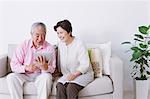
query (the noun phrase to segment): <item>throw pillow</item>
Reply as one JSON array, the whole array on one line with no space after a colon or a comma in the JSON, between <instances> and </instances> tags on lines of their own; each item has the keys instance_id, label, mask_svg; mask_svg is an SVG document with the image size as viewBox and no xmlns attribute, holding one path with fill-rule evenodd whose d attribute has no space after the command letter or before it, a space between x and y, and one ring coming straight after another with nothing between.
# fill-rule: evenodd
<instances>
[{"instance_id":1,"label":"throw pillow","mask_svg":"<svg viewBox=\"0 0 150 99\"><path fill-rule=\"evenodd\" d=\"M98 77L102 77L102 57L100 56L102 56L100 51L99 48L91 48L89 49L88 49L90 60L94 73L94 77L97 78Z\"/></svg>"},{"instance_id":2,"label":"throw pillow","mask_svg":"<svg viewBox=\"0 0 150 99\"><path fill-rule=\"evenodd\" d=\"M101 50L103 62L102 61L103 65L103 74L108 75L110 75L110 64L111 50L111 42L109 41L110 42L99 44L87 44L87 47L90 48L96 48L97 47Z\"/></svg>"}]
</instances>

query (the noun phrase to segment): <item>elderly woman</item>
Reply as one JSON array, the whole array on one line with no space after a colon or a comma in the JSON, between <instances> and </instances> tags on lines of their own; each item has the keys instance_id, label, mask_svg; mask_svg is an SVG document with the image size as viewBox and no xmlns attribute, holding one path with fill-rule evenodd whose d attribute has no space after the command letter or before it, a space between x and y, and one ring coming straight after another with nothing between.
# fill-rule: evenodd
<instances>
[{"instance_id":1,"label":"elderly woman","mask_svg":"<svg viewBox=\"0 0 150 99\"><path fill-rule=\"evenodd\" d=\"M60 61L61 71L63 75L58 81L56 88L57 88L57 99L77 99L79 91L82 89L94 79L93 71L91 67L89 59L88 52L84 44L78 39L73 36L72 35L72 28L71 24L68 20L64 20L59 22L54 27L54 29L57 33L59 38L61 41L58 45L58 49L60 53Z\"/></svg>"}]
</instances>

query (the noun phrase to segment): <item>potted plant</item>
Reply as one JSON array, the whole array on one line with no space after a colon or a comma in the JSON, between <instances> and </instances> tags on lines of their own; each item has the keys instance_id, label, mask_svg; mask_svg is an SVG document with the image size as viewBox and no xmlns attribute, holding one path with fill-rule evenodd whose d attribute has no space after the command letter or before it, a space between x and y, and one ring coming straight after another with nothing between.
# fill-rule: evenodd
<instances>
[{"instance_id":1,"label":"potted plant","mask_svg":"<svg viewBox=\"0 0 150 99\"><path fill-rule=\"evenodd\" d=\"M131 53L131 57L130 61L133 63L133 67L132 67L133 69L131 73L132 77L135 79L136 85L136 99L147 99L148 93L148 88L149 82L148 78L150 77L150 70L149 72L150 64L150 25L148 26L139 26L138 29L139 32L134 34L133 42L124 42L121 44L128 44L132 46L128 49L133 53ZM143 92L142 90L143 88ZM145 97L144 95L145 93Z\"/></svg>"}]
</instances>

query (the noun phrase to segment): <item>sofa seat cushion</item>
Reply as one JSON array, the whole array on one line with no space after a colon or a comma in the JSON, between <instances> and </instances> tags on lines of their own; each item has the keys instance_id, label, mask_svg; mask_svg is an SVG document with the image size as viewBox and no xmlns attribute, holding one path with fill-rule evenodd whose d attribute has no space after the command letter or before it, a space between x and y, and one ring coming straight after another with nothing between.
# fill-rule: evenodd
<instances>
[{"instance_id":1,"label":"sofa seat cushion","mask_svg":"<svg viewBox=\"0 0 150 99\"><path fill-rule=\"evenodd\" d=\"M26 82L24 85L24 94L27 95L25 94L32 95L36 95L37 94L36 89L36 88L33 82ZM1 78L0 79L0 93L5 94L9 94L9 91L7 83L6 76Z\"/></svg>"},{"instance_id":2,"label":"sofa seat cushion","mask_svg":"<svg viewBox=\"0 0 150 99\"><path fill-rule=\"evenodd\" d=\"M9 94L8 86L7 85L6 76L2 77L0 79L0 94Z\"/></svg>"},{"instance_id":3,"label":"sofa seat cushion","mask_svg":"<svg viewBox=\"0 0 150 99\"><path fill-rule=\"evenodd\" d=\"M103 76L102 78L97 78L92 82L85 87L85 88L80 91L79 95L80 97L84 96L88 96L97 95L105 94L113 92L113 87L111 79L107 76ZM33 82L26 82L24 85L24 95L36 95L37 93L36 88ZM1 78L0 79L0 93L5 94L9 94L8 86L7 85L6 76ZM56 79L53 84L52 90L52 94L50 94L55 96L56 94L56 89L57 79Z\"/></svg>"},{"instance_id":4,"label":"sofa seat cushion","mask_svg":"<svg viewBox=\"0 0 150 99\"><path fill-rule=\"evenodd\" d=\"M113 92L113 87L111 79L107 76L103 76L102 78L97 78L93 81L80 91L79 96L79 97L90 96L97 95L101 95L111 93ZM56 85L57 81L56 79L53 85L52 95L56 95Z\"/></svg>"},{"instance_id":5,"label":"sofa seat cushion","mask_svg":"<svg viewBox=\"0 0 150 99\"><path fill-rule=\"evenodd\" d=\"M113 92L113 85L111 80L108 76L104 76L101 78L97 78L92 82L86 86L83 90L80 91L79 96L86 96L101 95L111 93Z\"/></svg>"}]
</instances>

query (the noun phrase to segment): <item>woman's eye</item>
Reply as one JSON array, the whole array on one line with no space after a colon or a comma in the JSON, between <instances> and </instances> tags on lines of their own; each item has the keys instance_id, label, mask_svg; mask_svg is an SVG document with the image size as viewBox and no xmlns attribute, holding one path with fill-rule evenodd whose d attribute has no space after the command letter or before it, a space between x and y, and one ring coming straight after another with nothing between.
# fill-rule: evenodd
<instances>
[{"instance_id":1,"label":"woman's eye","mask_svg":"<svg viewBox=\"0 0 150 99\"><path fill-rule=\"evenodd\" d=\"M63 34L63 32L60 32L60 34Z\"/></svg>"}]
</instances>

